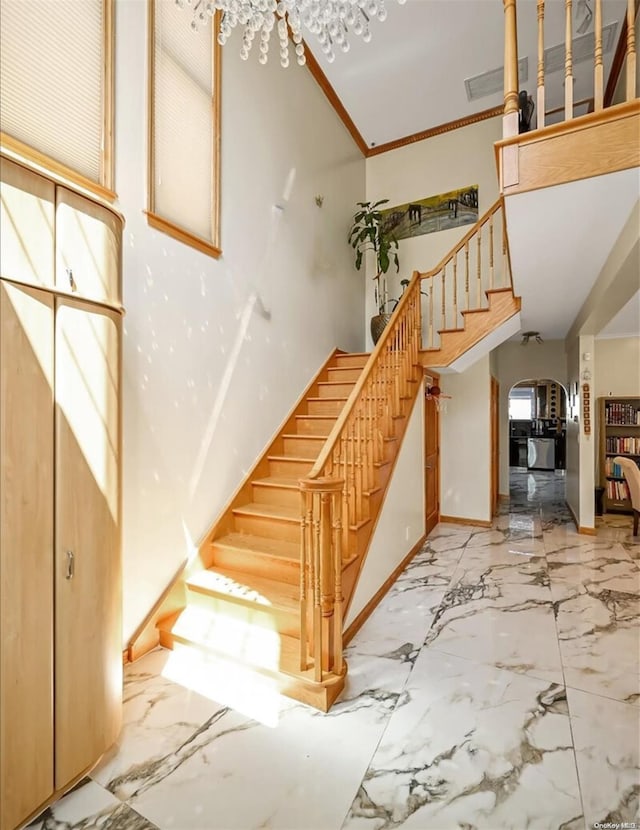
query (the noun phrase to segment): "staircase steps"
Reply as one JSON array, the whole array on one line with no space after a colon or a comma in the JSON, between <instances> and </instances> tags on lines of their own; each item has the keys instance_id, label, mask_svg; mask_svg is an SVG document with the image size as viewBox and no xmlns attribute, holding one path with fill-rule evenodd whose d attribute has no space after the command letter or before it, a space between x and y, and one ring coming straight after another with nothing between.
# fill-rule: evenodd
<instances>
[{"instance_id":1,"label":"staircase steps","mask_svg":"<svg viewBox=\"0 0 640 830\"><path fill-rule=\"evenodd\" d=\"M305 414L295 416L297 434L330 434L331 431L337 419L337 415L313 415Z\"/></svg>"},{"instance_id":2,"label":"staircase steps","mask_svg":"<svg viewBox=\"0 0 640 830\"><path fill-rule=\"evenodd\" d=\"M255 479L252 481L253 501L257 503L282 504L290 506L298 506L300 502L298 479L294 477L278 476L268 476L264 478Z\"/></svg>"},{"instance_id":3,"label":"staircase steps","mask_svg":"<svg viewBox=\"0 0 640 830\"><path fill-rule=\"evenodd\" d=\"M338 396L334 397L311 397L307 398L308 414L313 415L333 415L337 417L342 410L347 400L348 396Z\"/></svg>"},{"instance_id":4,"label":"staircase steps","mask_svg":"<svg viewBox=\"0 0 640 830\"><path fill-rule=\"evenodd\" d=\"M259 577L272 578L299 587L300 573L300 548L299 541L290 541L236 532L232 532L215 539L210 545L214 568L234 569L244 573L252 573ZM300 496L296 487L296 495Z\"/></svg>"},{"instance_id":5,"label":"staircase steps","mask_svg":"<svg viewBox=\"0 0 640 830\"><path fill-rule=\"evenodd\" d=\"M287 541L300 542L300 507L276 504L250 503L234 508L232 512L236 531L242 533L274 539L283 539Z\"/></svg>"}]
</instances>

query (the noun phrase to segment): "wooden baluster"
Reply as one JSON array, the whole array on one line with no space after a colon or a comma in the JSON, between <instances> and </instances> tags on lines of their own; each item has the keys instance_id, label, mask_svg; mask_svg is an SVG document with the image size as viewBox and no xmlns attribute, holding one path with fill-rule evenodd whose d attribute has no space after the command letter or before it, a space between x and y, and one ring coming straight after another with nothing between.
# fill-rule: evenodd
<instances>
[{"instance_id":1,"label":"wooden baluster","mask_svg":"<svg viewBox=\"0 0 640 830\"><path fill-rule=\"evenodd\" d=\"M322 678L322 613L321 590L321 543L320 539L321 523L320 510L316 494L312 494L313 506L313 563L314 572L313 577L313 612L314 674L316 682L321 682Z\"/></svg>"},{"instance_id":2,"label":"wooden baluster","mask_svg":"<svg viewBox=\"0 0 640 830\"><path fill-rule=\"evenodd\" d=\"M503 138L518 135L519 109L518 103L519 84L518 61L517 30L516 0L503 0L505 20L504 84L504 99Z\"/></svg>"},{"instance_id":3,"label":"wooden baluster","mask_svg":"<svg viewBox=\"0 0 640 830\"><path fill-rule=\"evenodd\" d=\"M481 244L481 230L479 227L477 235L477 308L482 308L482 295L481 272L481 259L482 255Z\"/></svg>"},{"instance_id":4,"label":"wooden baluster","mask_svg":"<svg viewBox=\"0 0 640 830\"><path fill-rule=\"evenodd\" d=\"M572 0L565 0L565 121L573 119L573 62L572 39Z\"/></svg>"},{"instance_id":5,"label":"wooden baluster","mask_svg":"<svg viewBox=\"0 0 640 830\"><path fill-rule=\"evenodd\" d=\"M544 75L544 14L545 0L537 0L538 41L537 87L537 99L536 103L537 111L537 127L541 128L545 126L545 98Z\"/></svg>"},{"instance_id":6,"label":"wooden baluster","mask_svg":"<svg viewBox=\"0 0 640 830\"><path fill-rule=\"evenodd\" d=\"M394 408L393 415L397 416L401 414L402 409L401 398L401 392L399 368L400 345L399 340L399 331L396 325L390 339L393 343L393 350L392 354L393 358L393 392Z\"/></svg>"},{"instance_id":7,"label":"wooden baluster","mask_svg":"<svg viewBox=\"0 0 640 830\"><path fill-rule=\"evenodd\" d=\"M636 98L636 54L635 31L635 4L634 0L627 0L627 43L626 58L627 62L626 79L626 100L630 101Z\"/></svg>"},{"instance_id":8,"label":"wooden baluster","mask_svg":"<svg viewBox=\"0 0 640 830\"><path fill-rule=\"evenodd\" d=\"M458 296L457 273L457 250L453 257L453 324L453 328L458 328Z\"/></svg>"},{"instance_id":9,"label":"wooden baluster","mask_svg":"<svg viewBox=\"0 0 640 830\"><path fill-rule=\"evenodd\" d=\"M466 309L469 310L470 306L470 301L469 284L470 280L469 269L469 246L467 241L464 246L465 256L465 289L466 305Z\"/></svg>"},{"instance_id":10,"label":"wooden baluster","mask_svg":"<svg viewBox=\"0 0 640 830\"><path fill-rule=\"evenodd\" d=\"M363 495L364 491L363 470L363 460L362 422L360 416L359 408L356 408L354 415L355 459L356 468L355 489L355 509L356 521L359 522L363 519Z\"/></svg>"},{"instance_id":11,"label":"wooden baluster","mask_svg":"<svg viewBox=\"0 0 640 830\"><path fill-rule=\"evenodd\" d=\"M493 227L493 213L490 218L489 227L489 279L490 289L494 289L494 240L493 236L494 232Z\"/></svg>"},{"instance_id":12,"label":"wooden baluster","mask_svg":"<svg viewBox=\"0 0 640 830\"><path fill-rule=\"evenodd\" d=\"M344 669L343 658L343 641L342 637L343 619L343 605L344 599L342 591L342 567L343 561L341 539L342 541L342 525L339 496L339 490L333 492L332 497L333 530L334 576L335 582L334 586L335 608L333 633L334 637L333 653L334 657L333 671L337 674L342 674ZM337 482L339 488L342 482Z\"/></svg>"},{"instance_id":13,"label":"wooden baluster","mask_svg":"<svg viewBox=\"0 0 640 830\"><path fill-rule=\"evenodd\" d=\"M604 93L604 75L603 58L602 35L602 0L595 0L595 13L594 32L595 36L594 95L594 111L599 111L603 109Z\"/></svg>"},{"instance_id":14,"label":"wooden baluster","mask_svg":"<svg viewBox=\"0 0 640 830\"><path fill-rule=\"evenodd\" d=\"M441 329L446 329L446 319L445 296L445 269L442 270L441 277Z\"/></svg>"},{"instance_id":15,"label":"wooden baluster","mask_svg":"<svg viewBox=\"0 0 640 830\"><path fill-rule=\"evenodd\" d=\"M433 280L432 276L429 280L428 300L429 306L429 348L434 348L433 314Z\"/></svg>"},{"instance_id":16,"label":"wooden baluster","mask_svg":"<svg viewBox=\"0 0 640 830\"><path fill-rule=\"evenodd\" d=\"M502 287L506 287L509 283L508 274L508 262L507 258L506 235L506 228L504 220L504 212L503 214L502 240L503 274L502 283Z\"/></svg>"},{"instance_id":17,"label":"wooden baluster","mask_svg":"<svg viewBox=\"0 0 640 830\"><path fill-rule=\"evenodd\" d=\"M311 545L312 514L310 493L301 489L301 550L300 573L300 668L304 672L309 668L308 655L308 641L307 624L308 604L309 568Z\"/></svg>"}]
</instances>

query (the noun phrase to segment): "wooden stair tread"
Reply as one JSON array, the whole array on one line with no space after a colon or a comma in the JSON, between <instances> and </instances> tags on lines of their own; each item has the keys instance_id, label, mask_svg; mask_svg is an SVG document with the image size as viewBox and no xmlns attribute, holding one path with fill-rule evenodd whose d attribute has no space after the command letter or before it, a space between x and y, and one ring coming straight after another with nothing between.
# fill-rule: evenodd
<instances>
[{"instance_id":1,"label":"wooden stair tread","mask_svg":"<svg viewBox=\"0 0 640 830\"><path fill-rule=\"evenodd\" d=\"M296 415L295 417L296 419L323 420L331 420L336 421L338 417L337 415L325 414L319 414L321 415L313 414L305 414L303 415Z\"/></svg>"},{"instance_id":2,"label":"wooden stair tread","mask_svg":"<svg viewBox=\"0 0 640 830\"><path fill-rule=\"evenodd\" d=\"M315 402L340 401L345 401L349 400L347 396L337 396L335 397L307 397L305 400ZM305 417L310 417L308 416L302 416Z\"/></svg>"},{"instance_id":3,"label":"wooden stair tread","mask_svg":"<svg viewBox=\"0 0 640 830\"><path fill-rule=\"evenodd\" d=\"M257 479L253 479L250 484L254 485L268 487L273 487L299 490L299 479L297 478L273 475Z\"/></svg>"},{"instance_id":4,"label":"wooden stair tread","mask_svg":"<svg viewBox=\"0 0 640 830\"><path fill-rule=\"evenodd\" d=\"M292 506L275 504L250 503L233 508L233 515L258 516L266 518L271 518L283 521L299 523L301 519L300 514L300 508Z\"/></svg>"},{"instance_id":5,"label":"wooden stair tread","mask_svg":"<svg viewBox=\"0 0 640 830\"><path fill-rule=\"evenodd\" d=\"M511 286L505 286L507 287L491 288L485 290L485 295L500 293L506 293L506 292L510 293L514 292Z\"/></svg>"},{"instance_id":6,"label":"wooden stair tread","mask_svg":"<svg viewBox=\"0 0 640 830\"><path fill-rule=\"evenodd\" d=\"M326 435L313 433L309 434L291 433L282 433L281 436L283 438L295 439L308 440L326 441L329 436L328 432Z\"/></svg>"},{"instance_id":7,"label":"wooden stair tread","mask_svg":"<svg viewBox=\"0 0 640 830\"><path fill-rule=\"evenodd\" d=\"M471 314L482 313L489 311L489 309L484 307L480 308L463 310L461 313L463 315Z\"/></svg>"},{"instance_id":8,"label":"wooden stair tread","mask_svg":"<svg viewBox=\"0 0 640 830\"><path fill-rule=\"evenodd\" d=\"M209 569L197 572L185 581L189 589L230 599L255 604L269 608L279 608L291 612L298 612L300 607L298 586L265 578L230 569L214 566Z\"/></svg>"},{"instance_id":9,"label":"wooden stair tread","mask_svg":"<svg viewBox=\"0 0 640 830\"><path fill-rule=\"evenodd\" d=\"M242 533L232 532L215 539L211 543L212 547L224 548L244 552L250 551L272 557L296 561L300 560L300 547L299 543L286 540L274 539Z\"/></svg>"},{"instance_id":10,"label":"wooden stair tread","mask_svg":"<svg viewBox=\"0 0 640 830\"><path fill-rule=\"evenodd\" d=\"M317 457L307 457L288 455L270 455L266 457L270 461L282 461L305 462L310 462L311 466L315 461Z\"/></svg>"}]
</instances>

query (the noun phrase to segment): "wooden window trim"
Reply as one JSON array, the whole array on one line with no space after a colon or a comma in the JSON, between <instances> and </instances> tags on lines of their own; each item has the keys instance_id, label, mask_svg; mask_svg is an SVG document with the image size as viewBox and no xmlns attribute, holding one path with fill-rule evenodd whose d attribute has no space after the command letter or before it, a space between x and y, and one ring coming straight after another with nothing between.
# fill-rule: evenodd
<instances>
[{"instance_id":1,"label":"wooden window trim","mask_svg":"<svg viewBox=\"0 0 640 830\"><path fill-rule=\"evenodd\" d=\"M69 183L90 192L109 202L114 202L117 198L114 188L114 90L115 78L114 55L114 0L102 0L103 16L102 22L103 50L104 56L102 70L103 93L102 98L102 143L100 165L100 182L95 181L4 132L0 132L0 148L16 161L25 161L46 173L50 173L63 184Z\"/></svg>"},{"instance_id":2,"label":"wooden window trim","mask_svg":"<svg viewBox=\"0 0 640 830\"><path fill-rule=\"evenodd\" d=\"M181 242L215 258L219 258L223 252L220 246L220 144L221 52L216 35L220 21L219 10L210 21L212 44L212 96L211 107L213 140L212 145L212 179L211 184L212 196L211 239L202 238L156 212L154 180L155 160L154 144L155 134L154 112L155 98L155 4L158 0L148 0L148 34L147 38L148 50L147 73L148 88L147 101L147 209L145 213L149 225ZM185 26L189 22L185 15Z\"/></svg>"}]
</instances>

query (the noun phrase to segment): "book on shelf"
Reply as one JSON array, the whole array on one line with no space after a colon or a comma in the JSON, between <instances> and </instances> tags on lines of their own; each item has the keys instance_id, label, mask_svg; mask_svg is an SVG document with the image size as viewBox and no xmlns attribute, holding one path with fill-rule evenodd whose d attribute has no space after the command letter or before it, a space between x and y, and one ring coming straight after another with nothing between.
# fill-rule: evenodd
<instances>
[{"instance_id":1,"label":"book on shelf","mask_svg":"<svg viewBox=\"0 0 640 830\"><path fill-rule=\"evenodd\" d=\"M615 401L616 402L605 402L605 421L607 425L621 425L640 426L640 408L633 404Z\"/></svg>"},{"instance_id":2,"label":"book on shelf","mask_svg":"<svg viewBox=\"0 0 640 830\"><path fill-rule=\"evenodd\" d=\"M612 436L610 435L606 437L606 452L611 453L618 453L628 455L636 455L640 454L640 437L626 436Z\"/></svg>"},{"instance_id":3,"label":"book on shelf","mask_svg":"<svg viewBox=\"0 0 640 830\"><path fill-rule=\"evenodd\" d=\"M606 485L607 497L609 500L616 501L620 501L629 500L630 497L628 487L626 481L619 481L609 480Z\"/></svg>"}]
</instances>

